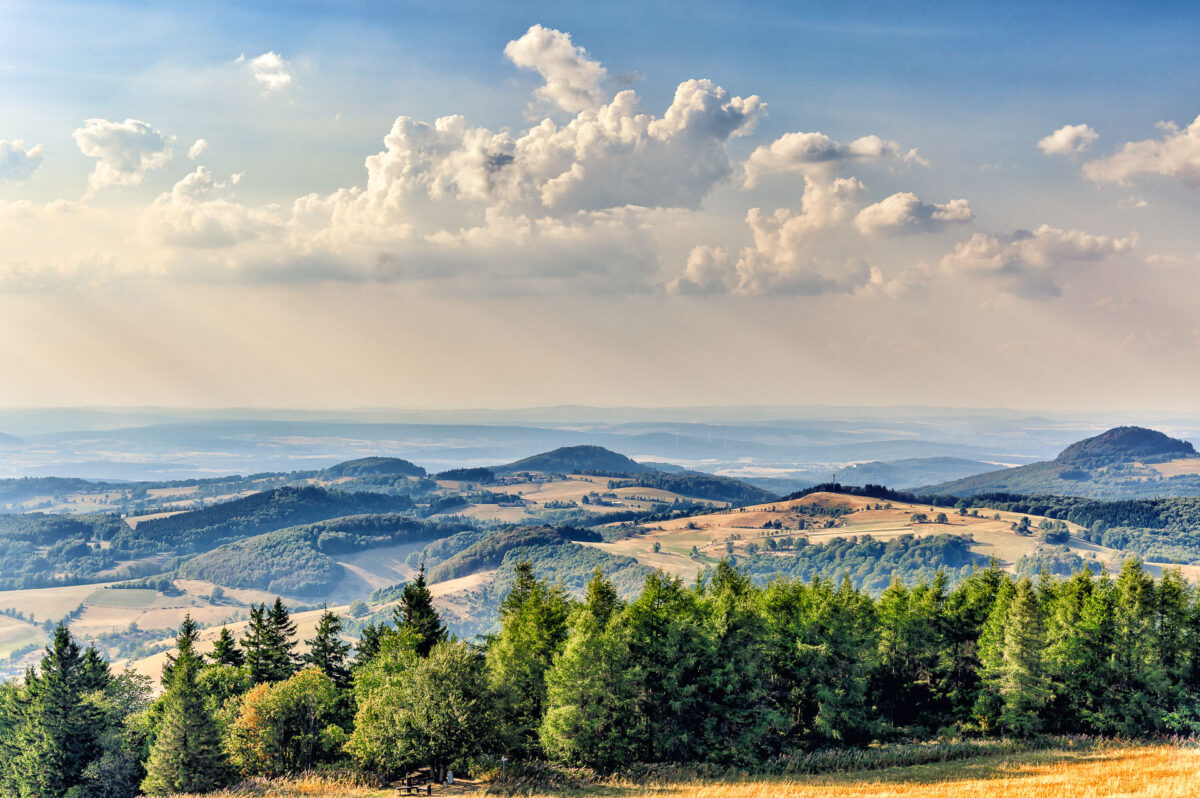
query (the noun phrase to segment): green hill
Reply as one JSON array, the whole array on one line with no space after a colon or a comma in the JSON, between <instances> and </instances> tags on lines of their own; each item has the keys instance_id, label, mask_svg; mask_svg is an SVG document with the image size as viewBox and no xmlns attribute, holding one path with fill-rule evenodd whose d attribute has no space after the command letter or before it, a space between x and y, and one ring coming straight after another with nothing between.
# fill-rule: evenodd
<instances>
[{"instance_id":1,"label":"green hill","mask_svg":"<svg viewBox=\"0 0 1200 798\"><path fill-rule=\"evenodd\" d=\"M343 462L323 470L324 475L331 478L372 476L403 476L422 477L427 475L425 469L406 460L392 457L368 457Z\"/></svg>"},{"instance_id":2,"label":"green hill","mask_svg":"<svg viewBox=\"0 0 1200 798\"><path fill-rule=\"evenodd\" d=\"M997 493L1077 496L1100 499L1126 499L1177 496L1200 496L1200 457L1190 443L1170 437L1157 431L1139 427L1119 427L1068 446L1053 460L981 474L916 489L916 493L967 497L982 493ZM1172 468L1156 467L1171 463Z\"/></svg>"},{"instance_id":3,"label":"green hill","mask_svg":"<svg viewBox=\"0 0 1200 798\"><path fill-rule=\"evenodd\" d=\"M599 446L589 445L580 445L561 448L531 456L506 465L493 467L492 471L499 474L508 474L522 472L537 472L551 474L589 474L622 475L652 473L656 470L623 455Z\"/></svg>"}]
</instances>

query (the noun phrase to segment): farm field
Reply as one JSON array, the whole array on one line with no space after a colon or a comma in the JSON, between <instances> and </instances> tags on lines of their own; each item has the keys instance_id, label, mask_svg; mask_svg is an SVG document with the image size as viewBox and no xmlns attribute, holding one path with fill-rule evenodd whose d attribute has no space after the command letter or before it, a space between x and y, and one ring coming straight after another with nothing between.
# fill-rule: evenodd
<instances>
[{"instance_id":1,"label":"farm field","mask_svg":"<svg viewBox=\"0 0 1200 798\"><path fill-rule=\"evenodd\" d=\"M993 510L979 509L979 516L961 516L951 509L921 504L890 502L832 493L818 493L788 502L777 502L662 522L650 526L646 533L608 543L585 543L613 554L635 557L641 563L691 580L704 567L725 556L725 544L732 541L735 553L742 552L750 542L761 546L766 537L805 537L810 544L823 544L833 539L867 535L882 541L903 535L928 536L942 534L970 536L974 541L971 550L985 556L995 556L1011 568L1021 556L1031 554L1043 544L1036 533L1029 536L1017 535L1010 527L1022 517L1020 513L1000 512L998 521ZM1072 535L1067 548L1086 559L1094 559L1109 569L1118 567L1123 553L1077 538L1078 526L1069 525ZM810 514L813 507L846 511L826 529L822 517ZM948 523L912 522L913 513L923 513L931 520L945 511ZM1171 566L1180 568L1189 580L1200 578L1200 566ZM1163 564L1146 563L1151 572L1161 572ZM698 549L700 560L690 557L693 545ZM1040 517L1029 517L1036 527ZM659 543L659 552L653 551L654 543ZM778 523L781 528L765 528Z\"/></svg>"},{"instance_id":2,"label":"farm field","mask_svg":"<svg viewBox=\"0 0 1200 798\"><path fill-rule=\"evenodd\" d=\"M965 798L998 796L1002 798L1115 797L1171 798L1194 793L1195 780L1200 777L1200 750L1192 746L1139 745L1124 747L1102 747L1085 751L1056 749L989 756L931 764L822 775L633 784L614 781L576 790L520 791L521 795L541 797L562 796L621 798L825 798L885 796L892 798ZM214 798L290 798L294 796L372 798L395 794L394 790L324 784L314 779L253 780L222 792L208 794ZM434 795L480 794L487 785L462 784L432 791Z\"/></svg>"}]
</instances>

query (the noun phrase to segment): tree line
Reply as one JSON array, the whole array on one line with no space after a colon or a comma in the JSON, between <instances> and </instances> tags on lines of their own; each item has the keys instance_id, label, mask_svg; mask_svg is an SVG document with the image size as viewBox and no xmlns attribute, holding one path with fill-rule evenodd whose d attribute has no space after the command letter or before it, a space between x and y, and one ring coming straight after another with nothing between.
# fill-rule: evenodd
<instances>
[{"instance_id":1,"label":"tree line","mask_svg":"<svg viewBox=\"0 0 1200 798\"><path fill-rule=\"evenodd\" d=\"M127 671L115 675L94 648L83 649L60 625L39 667L0 687L0 793L18 796L124 796L207 791L246 775L278 776L320 767L354 768L384 780L426 766L440 779L447 769L486 769L501 756L618 772L637 763L702 763L743 768L763 767L797 752L939 736L1024 737L1045 733L1144 736L1200 732L1200 607L1196 589L1173 570L1156 579L1132 559L1115 577L1081 571L1066 579L1014 577L993 564L976 570L952 587L944 573L910 588L896 580L875 598L844 580L777 578L763 586L726 560L689 585L660 571L649 574L639 595L626 602L598 569L578 601L558 585L537 578L529 562L518 564L494 634L477 643L449 636L421 573L403 588L390 621L366 625L353 649L343 640L341 618L326 610L301 656L294 622L282 601L255 607L240 639L223 627L210 654L200 653L196 624L186 619L162 673L164 693L151 701L148 680Z\"/></svg>"}]
</instances>

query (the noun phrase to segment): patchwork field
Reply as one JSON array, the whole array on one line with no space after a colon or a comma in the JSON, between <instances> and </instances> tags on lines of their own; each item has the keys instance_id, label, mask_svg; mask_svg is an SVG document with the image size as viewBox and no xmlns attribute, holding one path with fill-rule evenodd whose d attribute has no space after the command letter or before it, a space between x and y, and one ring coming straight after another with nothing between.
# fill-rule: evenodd
<instances>
[{"instance_id":1,"label":"patchwork field","mask_svg":"<svg viewBox=\"0 0 1200 798\"><path fill-rule=\"evenodd\" d=\"M653 524L642 534L610 543L585 543L613 554L635 557L640 563L691 579L704 567L725 556L727 543L732 543L735 553L744 552L750 542L761 546L768 537L804 537L811 544L820 544L838 537L868 535L881 540L906 535L924 536L947 534L970 536L974 541L971 550L985 556L995 556L1010 568L1021 556L1031 554L1042 544L1037 534L1026 536L1016 534L1010 526L1021 518L1021 514L995 511L979 509L979 517L958 515L954 510L929 505L882 501L839 494L817 493L789 502L777 502ZM1107 568L1116 567L1122 557L1121 553L1077 538L1079 527L1069 525L1072 535L1067 547L1085 559L1095 559ZM836 519L812 513L813 508L838 508L847 512ZM945 512L948 523L913 522L913 514L922 513L930 520ZM1185 576L1194 580L1200 576L1200 566L1181 566ZM692 547L696 546L701 559L692 559ZM1162 565L1149 564L1151 568L1161 572ZM1029 517L1036 527L1039 517Z\"/></svg>"}]
</instances>

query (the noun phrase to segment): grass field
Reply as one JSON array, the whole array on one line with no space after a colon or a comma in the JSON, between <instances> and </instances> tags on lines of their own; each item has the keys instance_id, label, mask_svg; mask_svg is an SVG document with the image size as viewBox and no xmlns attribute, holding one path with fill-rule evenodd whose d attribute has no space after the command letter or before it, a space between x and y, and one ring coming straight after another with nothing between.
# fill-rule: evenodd
<instances>
[{"instance_id":1,"label":"grass field","mask_svg":"<svg viewBox=\"0 0 1200 798\"><path fill-rule=\"evenodd\" d=\"M624 798L859 798L886 796L893 798L967 798L999 796L1003 798L1048 798L1062 796L1089 798L1137 796L1165 798L1195 794L1200 772L1200 749L1193 746L1155 745L1100 746L1085 750L1042 750L880 770L805 776L632 784L624 782L603 783L581 789L515 793L542 798L557 796ZM255 780L210 796L214 798L289 798L307 796L314 798L377 798L397 794L394 789L376 789L326 783L313 779ZM483 786L460 784L453 788L434 789L433 795L482 794Z\"/></svg>"}]
</instances>

